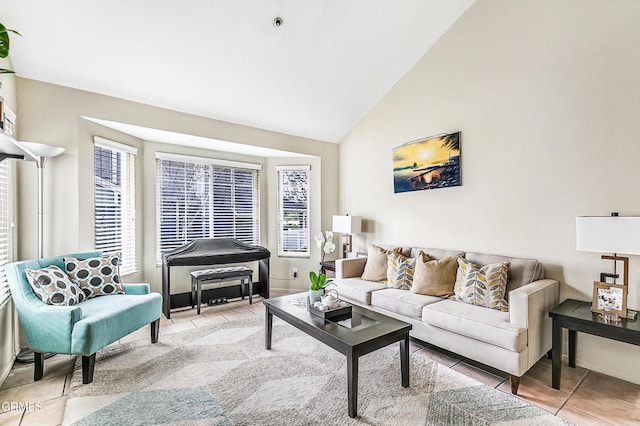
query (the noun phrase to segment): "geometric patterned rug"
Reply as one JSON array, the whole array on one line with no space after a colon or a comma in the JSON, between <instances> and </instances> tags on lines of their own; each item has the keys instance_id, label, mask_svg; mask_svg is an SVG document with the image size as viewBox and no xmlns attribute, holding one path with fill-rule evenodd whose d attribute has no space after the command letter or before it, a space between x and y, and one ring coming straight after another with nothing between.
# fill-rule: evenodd
<instances>
[{"instance_id":1,"label":"geometric patterned rug","mask_svg":"<svg viewBox=\"0 0 640 426\"><path fill-rule=\"evenodd\" d=\"M395 344L361 357L359 363L358 418L348 418L347 401L346 358L341 354L274 317L272 350L264 350L264 319L257 317L161 336L157 344L151 344L149 338L123 344L111 345L97 353L93 383L83 386L80 357L75 369L62 425L139 425L166 424L187 426L204 425L395 425L544 425L567 424L560 419L526 402L480 383L434 361L417 356L410 357L410 388L401 387L399 345Z\"/></svg>"}]
</instances>

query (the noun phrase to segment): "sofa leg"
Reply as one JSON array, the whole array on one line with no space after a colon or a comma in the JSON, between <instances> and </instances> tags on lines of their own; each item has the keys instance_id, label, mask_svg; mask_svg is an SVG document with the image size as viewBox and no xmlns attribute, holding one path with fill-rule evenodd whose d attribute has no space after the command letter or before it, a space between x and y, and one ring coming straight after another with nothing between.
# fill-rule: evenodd
<instances>
[{"instance_id":1,"label":"sofa leg","mask_svg":"<svg viewBox=\"0 0 640 426\"><path fill-rule=\"evenodd\" d=\"M552 350L549 350L546 355L547 359L552 359Z\"/></svg>"},{"instance_id":2,"label":"sofa leg","mask_svg":"<svg viewBox=\"0 0 640 426\"><path fill-rule=\"evenodd\" d=\"M36 352L34 352L34 381L38 381L42 379L43 375L44 367L44 353Z\"/></svg>"},{"instance_id":3,"label":"sofa leg","mask_svg":"<svg viewBox=\"0 0 640 426\"><path fill-rule=\"evenodd\" d=\"M520 382L521 377L513 375L510 375L510 382L511 390L512 394L517 395L518 390Z\"/></svg>"},{"instance_id":4,"label":"sofa leg","mask_svg":"<svg viewBox=\"0 0 640 426\"><path fill-rule=\"evenodd\" d=\"M94 353L88 356L82 356L82 366L83 384L90 384L93 380L93 375L95 363L96 353Z\"/></svg>"},{"instance_id":5,"label":"sofa leg","mask_svg":"<svg viewBox=\"0 0 640 426\"><path fill-rule=\"evenodd\" d=\"M150 323L151 331L151 343L157 343L159 334L160 323L160 319L158 319Z\"/></svg>"}]
</instances>

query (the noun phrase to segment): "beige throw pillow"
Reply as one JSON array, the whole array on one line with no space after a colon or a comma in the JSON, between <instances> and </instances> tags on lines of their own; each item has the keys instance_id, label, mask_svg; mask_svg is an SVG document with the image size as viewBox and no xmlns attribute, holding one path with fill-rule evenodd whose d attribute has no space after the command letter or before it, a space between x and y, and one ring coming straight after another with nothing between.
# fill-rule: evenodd
<instances>
[{"instance_id":1,"label":"beige throw pillow","mask_svg":"<svg viewBox=\"0 0 640 426\"><path fill-rule=\"evenodd\" d=\"M387 253L390 251L397 253L401 253L401 248L397 247L389 250L382 248L372 244L370 244L368 248L368 255L364 271L361 278L364 280L373 281L387 281L388 258Z\"/></svg>"},{"instance_id":2,"label":"beige throw pillow","mask_svg":"<svg viewBox=\"0 0 640 426\"><path fill-rule=\"evenodd\" d=\"M447 257L437 260L431 260L425 253L421 252L417 259L414 269L413 284L410 290L414 293L432 296L443 297L449 297L454 294L453 290L456 279L456 273L458 269L458 257Z\"/></svg>"}]
</instances>

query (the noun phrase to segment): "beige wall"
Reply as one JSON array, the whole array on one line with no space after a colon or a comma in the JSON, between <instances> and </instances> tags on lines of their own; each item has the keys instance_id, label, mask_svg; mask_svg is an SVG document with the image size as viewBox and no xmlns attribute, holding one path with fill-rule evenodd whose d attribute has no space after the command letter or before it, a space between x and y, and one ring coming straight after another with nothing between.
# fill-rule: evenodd
<instances>
[{"instance_id":1,"label":"beige wall","mask_svg":"<svg viewBox=\"0 0 640 426\"><path fill-rule=\"evenodd\" d=\"M315 215L312 224L313 230L330 225L331 215L337 211L338 198L336 173L320 173L320 159L329 164L337 164L338 145L276 133L194 116L82 91L25 79L18 79L20 113L19 120L22 139L36 141L66 147L65 154L50 160L45 169L45 256L93 249L93 135L138 147L136 166L137 216L138 254L140 273L125 277L126 282L147 281L159 292L161 288L160 268L155 265L155 151L161 151L263 164L261 204L262 244L268 247L272 253L271 264L274 271L285 270L289 265L282 267L271 234L277 225L276 218L267 209L277 195L271 181L275 176L275 167L281 160L240 155L143 141L80 118L85 116L277 149L305 154L317 165L317 185L311 201L320 214ZM33 164L19 164L19 209L20 213L19 234L19 256L22 260L36 255L36 171ZM187 281L172 271L172 288L185 292ZM299 267L306 270L315 267L313 257L302 262ZM304 283L287 284L285 288L304 288ZM288 160L281 159L284 164L289 164Z\"/></svg>"},{"instance_id":2,"label":"beige wall","mask_svg":"<svg viewBox=\"0 0 640 426\"><path fill-rule=\"evenodd\" d=\"M592 282L611 267L594 253L576 252L574 217L581 215L607 215L614 210L625 216L640 215L637 195L640 191L640 118L640 2L592 0L478 0L340 145L340 209L365 218L367 232L354 242L356 249L365 249L368 242L381 241L537 258L545 264L548 276L561 281L561 298L591 299ZM392 148L420 137L461 130L462 187L393 194ZM578 364L640 384L640 347L580 334L578 345ZM629 307L640 309L640 257L631 257Z\"/></svg>"}]
</instances>

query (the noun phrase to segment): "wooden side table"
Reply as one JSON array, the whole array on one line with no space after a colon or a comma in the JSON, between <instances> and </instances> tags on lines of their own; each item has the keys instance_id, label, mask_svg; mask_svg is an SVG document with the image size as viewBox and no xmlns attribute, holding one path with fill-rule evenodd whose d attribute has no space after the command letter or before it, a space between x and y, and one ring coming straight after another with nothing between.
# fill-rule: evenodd
<instances>
[{"instance_id":1,"label":"wooden side table","mask_svg":"<svg viewBox=\"0 0 640 426\"><path fill-rule=\"evenodd\" d=\"M568 363L569 367L575 367L576 341L576 335L578 331L606 338L636 345L640 345L640 320L630 321L623 319L617 322L606 322L596 313L591 312L591 302L587 302L568 299L552 309L549 314L553 321L552 338L552 388L560 390L562 342L562 328L568 328Z\"/></svg>"},{"instance_id":2,"label":"wooden side table","mask_svg":"<svg viewBox=\"0 0 640 426\"><path fill-rule=\"evenodd\" d=\"M335 261L324 261L326 262L321 262L321 272L325 274L326 274L327 271L330 271L335 272Z\"/></svg>"}]
</instances>

